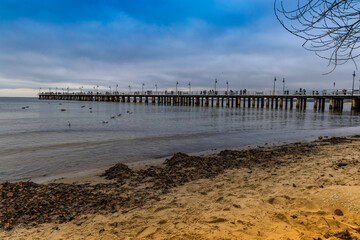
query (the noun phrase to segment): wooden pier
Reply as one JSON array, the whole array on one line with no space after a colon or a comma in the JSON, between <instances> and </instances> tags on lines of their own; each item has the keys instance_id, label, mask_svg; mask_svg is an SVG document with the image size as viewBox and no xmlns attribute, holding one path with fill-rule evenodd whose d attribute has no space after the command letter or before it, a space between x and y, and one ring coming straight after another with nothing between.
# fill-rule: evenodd
<instances>
[{"instance_id":1,"label":"wooden pier","mask_svg":"<svg viewBox=\"0 0 360 240\"><path fill-rule=\"evenodd\" d=\"M328 103L329 111L337 111L341 112L343 110L344 102L351 102L351 110L360 110L360 95L344 94L320 94L305 95L293 93L293 94L268 94L204 94L194 93L196 94L186 93L176 94L160 93L156 94L150 93L143 94L139 93L95 93L91 92L63 93L43 92L39 94L39 99L44 100L61 100L84 101L124 102L145 103L172 105L216 106L237 107L287 109L293 109L302 110L306 109L308 103L312 102L315 111L325 111L325 103Z\"/></svg>"}]
</instances>

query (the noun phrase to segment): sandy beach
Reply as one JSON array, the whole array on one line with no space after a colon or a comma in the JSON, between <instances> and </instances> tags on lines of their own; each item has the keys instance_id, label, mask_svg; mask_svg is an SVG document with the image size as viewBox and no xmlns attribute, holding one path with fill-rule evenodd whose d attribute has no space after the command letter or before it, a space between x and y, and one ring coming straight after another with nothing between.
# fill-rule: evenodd
<instances>
[{"instance_id":1,"label":"sandy beach","mask_svg":"<svg viewBox=\"0 0 360 240\"><path fill-rule=\"evenodd\" d=\"M223 151L216 155L202 157L177 154L160 166L134 171L121 165L109 170L105 176L112 180L106 180L102 177L93 178L93 184L78 184L84 182L91 183L91 178L76 180L77 184L53 183L42 185L0 185L0 202L2 211L0 217L2 229L0 233L0 239L360 239L360 187L359 147L360 135L351 137L326 139L308 143L300 143L238 151ZM17 218L24 210L21 205L26 195L28 208L37 201L29 195L47 191L47 195L41 195L40 201L46 201L49 194L69 197L72 193L74 205L64 202L58 205L56 198L49 206L59 206L70 210L63 211L61 218L51 210L45 209L46 213L39 213L27 219ZM33 189L22 196L19 192L26 188ZM77 203L78 199L82 199L82 205ZM99 199L105 202L94 204ZM71 187L73 191L64 193ZM110 196L112 201L106 202Z\"/></svg>"}]
</instances>

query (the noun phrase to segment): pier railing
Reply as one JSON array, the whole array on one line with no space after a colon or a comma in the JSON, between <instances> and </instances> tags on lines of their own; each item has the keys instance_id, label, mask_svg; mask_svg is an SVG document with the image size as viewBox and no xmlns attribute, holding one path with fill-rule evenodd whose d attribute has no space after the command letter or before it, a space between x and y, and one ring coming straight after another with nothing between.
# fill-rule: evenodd
<instances>
[{"instance_id":1,"label":"pier railing","mask_svg":"<svg viewBox=\"0 0 360 240\"><path fill-rule=\"evenodd\" d=\"M360 96L360 91L356 90L352 91L351 89L334 89L312 90L287 90L283 91L277 90L276 91L270 90L249 90L243 89L245 90L232 91L234 90L224 91L215 91L211 90L197 91L145 91L123 92L113 91L115 92L100 91L64 92L42 92L37 95L85 95L116 96L126 96L131 95L136 96L140 95L145 96L161 95L166 96L170 95L173 96L187 96L191 95L198 96L243 96L276 96L318 96Z\"/></svg>"}]
</instances>

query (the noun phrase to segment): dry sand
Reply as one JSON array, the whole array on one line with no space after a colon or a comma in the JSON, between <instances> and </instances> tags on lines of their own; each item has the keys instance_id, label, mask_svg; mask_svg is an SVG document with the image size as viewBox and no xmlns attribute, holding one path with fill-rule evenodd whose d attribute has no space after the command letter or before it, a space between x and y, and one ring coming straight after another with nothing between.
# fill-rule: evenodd
<instances>
[{"instance_id":1,"label":"dry sand","mask_svg":"<svg viewBox=\"0 0 360 240\"><path fill-rule=\"evenodd\" d=\"M315 147L317 151L294 155L290 153L280 157L282 164L270 167L244 168L229 170L213 179L200 179L175 188L165 195L156 200L152 200L137 208L129 209L106 215L89 215L78 217L73 221L61 224L49 223L31 229L19 228L9 231L0 231L0 239L360 239L360 192L359 137L351 141L344 141L338 144L322 143Z\"/></svg>"}]
</instances>

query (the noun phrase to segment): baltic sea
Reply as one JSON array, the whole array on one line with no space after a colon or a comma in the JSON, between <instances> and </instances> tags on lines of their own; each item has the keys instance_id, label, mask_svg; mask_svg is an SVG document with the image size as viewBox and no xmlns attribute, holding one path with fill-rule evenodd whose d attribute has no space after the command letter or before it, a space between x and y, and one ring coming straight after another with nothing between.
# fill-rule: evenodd
<instances>
[{"instance_id":1,"label":"baltic sea","mask_svg":"<svg viewBox=\"0 0 360 240\"><path fill-rule=\"evenodd\" d=\"M300 111L285 109L238 108L189 106L170 106L139 103L79 102L73 101L55 101L39 100L35 98L0 98L0 182L38 179L42 177L52 177L64 175L71 173L75 174L109 166L117 162L132 163L169 156L176 152L194 153L216 149L235 148L258 144L290 142L312 140L320 136L339 136L355 134L360 131L360 119L359 115L350 114L350 106L345 104L343 113L319 112L314 112L312 103L308 103L306 111Z\"/></svg>"}]
</instances>

